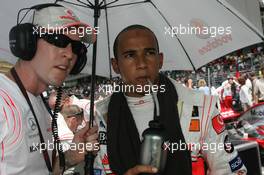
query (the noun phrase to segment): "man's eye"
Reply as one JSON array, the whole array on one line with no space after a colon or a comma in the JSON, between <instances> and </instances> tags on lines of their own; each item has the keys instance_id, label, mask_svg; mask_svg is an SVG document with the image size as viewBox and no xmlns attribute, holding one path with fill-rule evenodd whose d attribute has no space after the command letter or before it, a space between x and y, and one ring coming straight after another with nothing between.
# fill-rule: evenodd
<instances>
[{"instance_id":1,"label":"man's eye","mask_svg":"<svg viewBox=\"0 0 264 175\"><path fill-rule=\"evenodd\" d=\"M146 55L156 55L156 51L148 51L147 50Z\"/></svg>"},{"instance_id":2,"label":"man's eye","mask_svg":"<svg viewBox=\"0 0 264 175\"><path fill-rule=\"evenodd\" d=\"M133 53L129 53L125 55L125 58L134 58L134 54Z\"/></svg>"}]
</instances>

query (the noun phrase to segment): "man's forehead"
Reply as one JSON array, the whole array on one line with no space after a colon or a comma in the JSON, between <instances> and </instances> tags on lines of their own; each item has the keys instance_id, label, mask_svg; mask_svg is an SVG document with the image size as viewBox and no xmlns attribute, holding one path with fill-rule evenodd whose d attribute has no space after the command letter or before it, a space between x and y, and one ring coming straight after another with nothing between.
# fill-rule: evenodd
<instances>
[{"instance_id":1,"label":"man's forehead","mask_svg":"<svg viewBox=\"0 0 264 175\"><path fill-rule=\"evenodd\" d=\"M120 41L120 39L125 40L132 38L141 37L146 37L146 38L148 37L153 39L154 40L155 40L155 36L154 35L151 31L144 29L130 29L132 30L125 31L120 34L119 39Z\"/></svg>"},{"instance_id":2,"label":"man's forehead","mask_svg":"<svg viewBox=\"0 0 264 175\"><path fill-rule=\"evenodd\" d=\"M133 43L136 44L135 41L140 40L142 41L140 42L150 42L147 44L153 44L154 47L156 44L156 42L154 34L152 32L145 29L131 29L133 30L126 31L120 34L119 39L119 46L123 47ZM143 43L139 43L137 44L141 44Z\"/></svg>"}]
</instances>

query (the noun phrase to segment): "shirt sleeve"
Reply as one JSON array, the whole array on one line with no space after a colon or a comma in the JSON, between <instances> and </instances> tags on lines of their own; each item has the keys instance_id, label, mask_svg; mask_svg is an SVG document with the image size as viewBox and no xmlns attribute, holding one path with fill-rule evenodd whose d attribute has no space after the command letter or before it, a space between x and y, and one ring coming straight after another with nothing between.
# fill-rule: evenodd
<instances>
[{"instance_id":1,"label":"shirt sleeve","mask_svg":"<svg viewBox=\"0 0 264 175\"><path fill-rule=\"evenodd\" d=\"M225 125L217 109L215 108L210 118L208 127L208 131L206 135L203 143L207 145L207 149L203 149L202 152L203 156L205 159L208 166L208 169L207 174L210 175L235 175L240 173L242 174L246 174L247 170L243 163L242 159L239 157L237 152L234 148L234 147L229 140L228 136L227 131L225 128Z\"/></svg>"},{"instance_id":2,"label":"shirt sleeve","mask_svg":"<svg viewBox=\"0 0 264 175\"><path fill-rule=\"evenodd\" d=\"M22 112L18 105L15 104L15 102L7 92L1 89L0 90L0 152L1 150L0 156L2 156L2 160L4 159L4 155L15 150L16 148L17 150L23 139L22 128Z\"/></svg>"},{"instance_id":3,"label":"shirt sleeve","mask_svg":"<svg viewBox=\"0 0 264 175\"><path fill-rule=\"evenodd\" d=\"M0 143L4 142L3 141L3 140L7 134L8 132L7 121L5 117L6 117L4 113L4 109L5 111L4 107L1 107L0 122Z\"/></svg>"},{"instance_id":4,"label":"shirt sleeve","mask_svg":"<svg viewBox=\"0 0 264 175\"><path fill-rule=\"evenodd\" d=\"M1 110L0 115L0 163L3 159L4 155L4 149L5 147L4 142L4 138L7 136L8 132L8 115L7 111L6 106L4 106L3 100L1 96L0 97L0 109L1 107L0 112Z\"/></svg>"}]
</instances>

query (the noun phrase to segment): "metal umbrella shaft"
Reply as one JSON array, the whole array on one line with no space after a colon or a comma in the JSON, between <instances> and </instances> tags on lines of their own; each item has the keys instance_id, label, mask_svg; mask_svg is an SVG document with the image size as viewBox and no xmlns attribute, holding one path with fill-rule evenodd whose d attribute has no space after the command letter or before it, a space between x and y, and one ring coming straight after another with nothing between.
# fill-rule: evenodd
<instances>
[{"instance_id":1,"label":"metal umbrella shaft","mask_svg":"<svg viewBox=\"0 0 264 175\"><path fill-rule=\"evenodd\" d=\"M94 115L94 102L96 77L96 63L97 45L97 41L95 41L95 42L93 45L93 52L92 65L91 84L91 94L90 109L89 128L93 127ZM85 175L92 175L94 174L93 167L95 157L91 151L89 151L85 156L85 165L84 169L85 171ZM98 19L100 16L99 0L95 0L94 9L94 26L95 28L98 27Z\"/></svg>"}]
</instances>

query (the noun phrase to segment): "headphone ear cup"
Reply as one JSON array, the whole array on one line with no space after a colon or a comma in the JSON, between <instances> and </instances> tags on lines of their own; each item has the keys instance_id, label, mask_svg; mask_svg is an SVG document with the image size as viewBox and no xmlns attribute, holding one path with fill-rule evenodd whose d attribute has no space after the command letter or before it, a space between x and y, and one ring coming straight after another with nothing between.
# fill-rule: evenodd
<instances>
[{"instance_id":1,"label":"headphone ear cup","mask_svg":"<svg viewBox=\"0 0 264 175\"><path fill-rule=\"evenodd\" d=\"M17 57L24 60L31 60L34 56L36 52L37 46L37 33L33 30L36 28L33 24L29 23L25 23L23 24L19 24L15 26L10 30L9 35L9 44L11 52Z\"/></svg>"},{"instance_id":2,"label":"headphone ear cup","mask_svg":"<svg viewBox=\"0 0 264 175\"><path fill-rule=\"evenodd\" d=\"M84 44L80 54L78 56L76 62L71 71L70 74L73 75L79 74L85 66L87 62L87 57L86 52L87 54L87 48L85 46Z\"/></svg>"}]
</instances>

